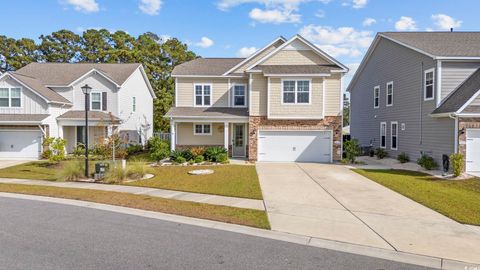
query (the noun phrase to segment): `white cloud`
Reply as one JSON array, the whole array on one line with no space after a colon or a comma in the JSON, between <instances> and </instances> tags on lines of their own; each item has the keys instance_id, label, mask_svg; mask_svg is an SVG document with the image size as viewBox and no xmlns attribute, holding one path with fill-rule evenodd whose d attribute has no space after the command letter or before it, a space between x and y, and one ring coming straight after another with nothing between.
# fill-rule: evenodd
<instances>
[{"instance_id":1,"label":"white cloud","mask_svg":"<svg viewBox=\"0 0 480 270\"><path fill-rule=\"evenodd\" d=\"M456 28L461 27L462 21L458 20L456 20L453 18L447 15L443 14L435 14L431 16L431 17L438 29L443 30L450 30L450 28Z\"/></svg>"},{"instance_id":2,"label":"white cloud","mask_svg":"<svg viewBox=\"0 0 480 270\"><path fill-rule=\"evenodd\" d=\"M262 10L258 8L253 8L249 14L250 18L261 23L272 23L276 24L285 23L296 23L300 22L300 15L289 11L277 9L269 10Z\"/></svg>"},{"instance_id":3,"label":"white cloud","mask_svg":"<svg viewBox=\"0 0 480 270\"><path fill-rule=\"evenodd\" d=\"M354 57L359 57L366 48L368 48L373 39L372 32L368 31L358 31L351 27L344 27L334 28L326 26L314 25L306 25L299 32L301 35L315 43L320 48L334 57L343 56Z\"/></svg>"},{"instance_id":4,"label":"white cloud","mask_svg":"<svg viewBox=\"0 0 480 270\"><path fill-rule=\"evenodd\" d=\"M372 25L376 23L377 22L376 19L372 18L365 18L363 22L362 23L363 26L367 27Z\"/></svg>"},{"instance_id":5,"label":"white cloud","mask_svg":"<svg viewBox=\"0 0 480 270\"><path fill-rule=\"evenodd\" d=\"M315 14L316 17L320 18L324 18L326 16L326 12L323 10L319 9Z\"/></svg>"},{"instance_id":6,"label":"white cloud","mask_svg":"<svg viewBox=\"0 0 480 270\"><path fill-rule=\"evenodd\" d=\"M251 55L257 51L258 49L255 47L242 47L242 48L238 50L237 55L239 57L247 57Z\"/></svg>"},{"instance_id":7,"label":"white cloud","mask_svg":"<svg viewBox=\"0 0 480 270\"><path fill-rule=\"evenodd\" d=\"M356 9L364 8L367 4L368 0L352 0L352 7Z\"/></svg>"},{"instance_id":8,"label":"white cloud","mask_svg":"<svg viewBox=\"0 0 480 270\"><path fill-rule=\"evenodd\" d=\"M87 13L97 12L100 10L99 7L98 2L97 4L96 0L65 0L64 3L73 6L76 11L79 11Z\"/></svg>"},{"instance_id":9,"label":"white cloud","mask_svg":"<svg viewBox=\"0 0 480 270\"><path fill-rule=\"evenodd\" d=\"M214 43L214 41L207 37L202 37L200 41L196 43L195 42L195 46L201 47L202 48L206 48L211 47Z\"/></svg>"},{"instance_id":10,"label":"white cloud","mask_svg":"<svg viewBox=\"0 0 480 270\"><path fill-rule=\"evenodd\" d=\"M413 19L413 18L405 16L401 16L399 20L395 23L395 29L398 31L412 31L417 30L416 22Z\"/></svg>"},{"instance_id":11,"label":"white cloud","mask_svg":"<svg viewBox=\"0 0 480 270\"><path fill-rule=\"evenodd\" d=\"M158 13L163 3L162 0L141 0L138 6L139 9L144 13L148 15L158 15Z\"/></svg>"}]
</instances>

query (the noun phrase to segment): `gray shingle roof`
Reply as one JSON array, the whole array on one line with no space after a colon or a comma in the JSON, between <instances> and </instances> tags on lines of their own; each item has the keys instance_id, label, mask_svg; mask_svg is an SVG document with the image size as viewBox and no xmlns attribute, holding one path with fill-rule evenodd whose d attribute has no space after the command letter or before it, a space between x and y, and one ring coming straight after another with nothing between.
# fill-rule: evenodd
<instances>
[{"instance_id":1,"label":"gray shingle roof","mask_svg":"<svg viewBox=\"0 0 480 270\"><path fill-rule=\"evenodd\" d=\"M432 114L448 113L452 113L458 111L476 92L480 90L480 69L478 69L469 77L453 91L438 108L433 111Z\"/></svg>"},{"instance_id":2,"label":"gray shingle roof","mask_svg":"<svg viewBox=\"0 0 480 270\"><path fill-rule=\"evenodd\" d=\"M196 75L217 76L221 75L235 66L246 58L198 58L191 61L183 63L175 67L172 72L172 76L183 75Z\"/></svg>"},{"instance_id":3,"label":"gray shingle roof","mask_svg":"<svg viewBox=\"0 0 480 270\"><path fill-rule=\"evenodd\" d=\"M119 85L122 85L126 80L141 64L137 63L129 64L106 64L84 63L31 63L16 71L16 73L36 78L45 85L68 85L91 70L96 69L115 82Z\"/></svg>"},{"instance_id":4,"label":"gray shingle roof","mask_svg":"<svg viewBox=\"0 0 480 270\"><path fill-rule=\"evenodd\" d=\"M480 57L480 32L383 32L379 35L384 35L391 38L435 56L452 57Z\"/></svg>"},{"instance_id":5,"label":"gray shingle roof","mask_svg":"<svg viewBox=\"0 0 480 270\"><path fill-rule=\"evenodd\" d=\"M9 72L9 76L10 75L24 84L35 91L43 97L49 101L64 103L71 103L71 102L59 94L52 90L44 86L44 85L41 81L36 78L24 75L14 72Z\"/></svg>"},{"instance_id":6,"label":"gray shingle roof","mask_svg":"<svg viewBox=\"0 0 480 270\"><path fill-rule=\"evenodd\" d=\"M335 65L261 65L255 68L257 70L262 70L264 74L312 74L325 73L329 73L333 70L340 70L342 69Z\"/></svg>"},{"instance_id":7,"label":"gray shingle roof","mask_svg":"<svg viewBox=\"0 0 480 270\"><path fill-rule=\"evenodd\" d=\"M0 122L6 121L13 122L39 122L43 120L49 116L48 114L0 114Z\"/></svg>"},{"instance_id":8,"label":"gray shingle roof","mask_svg":"<svg viewBox=\"0 0 480 270\"><path fill-rule=\"evenodd\" d=\"M248 109L246 108L215 107L172 107L165 115L164 117L213 117L211 118L218 117L222 117L241 118L248 117Z\"/></svg>"},{"instance_id":9,"label":"gray shingle roof","mask_svg":"<svg viewBox=\"0 0 480 270\"><path fill-rule=\"evenodd\" d=\"M120 118L117 117L101 111L89 111L88 114L89 120L105 121L108 122L112 120L115 122L120 121ZM71 110L57 117L57 119L62 120L81 120L85 119L85 111Z\"/></svg>"}]
</instances>

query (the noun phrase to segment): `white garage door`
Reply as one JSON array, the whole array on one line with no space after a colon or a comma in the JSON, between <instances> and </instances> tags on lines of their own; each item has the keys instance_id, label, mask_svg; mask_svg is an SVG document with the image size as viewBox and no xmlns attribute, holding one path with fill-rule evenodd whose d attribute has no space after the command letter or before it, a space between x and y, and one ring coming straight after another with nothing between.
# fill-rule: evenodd
<instances>
[{"instance_id":1,"label":"white garage door","mask_svg":"<svg viewBox=\"0 0 480 270\"><path fill-rule=\"evenodd\" d=\"M480 172L480 129L467 129L466 134L467 138L466 149L466 171L469 172Z\"/></svg>"},{"instance_id":2,"label":"white garage door","mask_svg":"<svg viewBox=\"0 0 480 270\"><path fill-rule=\"evenodd\" d=\"M258 139L258 160L261 161L286 162L331 162L332 135L330 131L260 131Z\"/></svg>"},{"instance_id":3,"label":"white garage door","mask_svg":"<svg viewBox=\"0 0 480 270\"><path fill-rule=\"evenodd\" d=\"M0 131L0 159L38 159L41 149L41 139L42 135L40 131L31 131L18 130L14 131Z\"/></svg>"}]
</instances>

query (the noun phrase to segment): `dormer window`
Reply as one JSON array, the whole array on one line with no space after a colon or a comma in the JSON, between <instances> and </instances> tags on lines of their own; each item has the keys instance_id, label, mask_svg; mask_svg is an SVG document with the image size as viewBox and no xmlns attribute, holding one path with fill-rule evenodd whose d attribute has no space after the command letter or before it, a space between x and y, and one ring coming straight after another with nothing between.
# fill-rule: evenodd
<instances>
[{"instance_id":1,"label":"dormer window","mask_svg":"<svg viewBox=\"0 0 480 270\"><path fill-rule=\"evenodd\" d=\"M209 84L196 84L194 85L195 95L195 106L199 107L204 106L210 106L211 104L211 85Z\"/></svg>"}]
</instances>

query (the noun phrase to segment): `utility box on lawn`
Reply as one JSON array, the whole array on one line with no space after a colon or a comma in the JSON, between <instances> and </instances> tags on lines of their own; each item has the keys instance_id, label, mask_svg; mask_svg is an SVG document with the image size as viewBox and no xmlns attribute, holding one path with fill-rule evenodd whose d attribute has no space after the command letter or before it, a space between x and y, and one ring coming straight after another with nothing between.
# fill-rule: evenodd
<instances>
[{"instance_id":1,"label":"utility box on lawn","mask_svg":"<svg viewBox=\"0 0 480 270\"><path fill-rule=\"evenodd\" d=\"M96 163L95 166L95 172L94 176L95 180L99 180L104 178L107 171L108 171L109 167L109 163L102 162L104 163Z\"/></svg>"}]
</instances>

